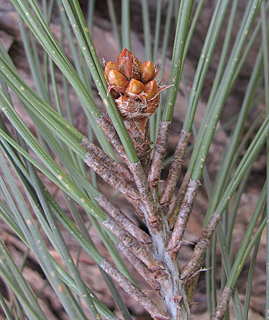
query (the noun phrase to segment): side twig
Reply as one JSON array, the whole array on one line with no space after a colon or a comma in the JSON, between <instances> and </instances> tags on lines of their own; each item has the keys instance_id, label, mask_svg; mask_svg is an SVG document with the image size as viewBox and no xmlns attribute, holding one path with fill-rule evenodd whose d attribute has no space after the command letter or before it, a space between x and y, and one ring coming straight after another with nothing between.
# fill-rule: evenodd
<instances>
[{"instance_id":1,"label":"side twig","mask_svg":"<svg viewBox=\"0 0 269 320\"><path fill-rule=\"evenodd\" d=\"M110 217L107 217L107 218L102 224L114 234L124 245L132 251L132 253L136 255L136 257L140 259L150 270L154 272L158 271L161 272L164 268L161 263L152 256L132 235L120 227L115 221L115 220Z\"/></svg>"},{"instance_id":2,"label":"side twig","mask_svg":"<svg viewBox=\"0 0 269 320\"><path fill-rule=\"evenodd\" d=\"M84 138L81 143L81 146L88 152L94 155L99 161L100 162L107 167L109 167L111 171L113 171L115 175L117 175L122 178L124 178L125 181L129 182L133 182L133 177L129 170L118 163L107 154L101 149L89 140L86 138Z\"/></svg>"},{"instance_id":3,"label":"side twig","mask_svg":"<svg viewBox=\"0 0 269 320\"><path fill-rule=\"evenodd\" d=\"M144 244L151 244L152 240L150 236L133 223L122 211L110 202L108 201L106 197L101 194L99 196L95 198L95 199L101 207L102 207L106 210L107 214L114 218L117 223L127 231L140 242Z\"/></svg>"},{"instance_id":4,"label":"side twig","mask_svg":"<svg viewBox=\"0 0 269 320\"><path fill-rule=\"evenodd\" d=\"M192 174L187 172L184 177L183 181L179 190L177 196L171 204L170 203L168 214L168 222L170 230L173 230L181 207L182 203L188 187L191 176L191 175Z\"/></svg>"},{"instance_id":5,"label":"side twig","mask_svg":"<svg viewBox=\"0 0 269 320\"><path fill-rule=\"evenodd\" d=\"M192 134L181 129L179 140L169 172L166 184L166 186L163 190L162 194L160 198L160 204L168 206L171 202L176 186L178 180L180 175L183 162L185 158L186 150L191 135Z\"/></svg>"},{"instance_id":6,"label":"side twig","mask_svg":"<svg viewBox=\"0 0 269 320\"><path fill-rule=\"evenodd\" d=\"M151 315L153 319L158 320L165 320L170 319L165 311L161 309L153 302L142 292L129 280L116 269L109 263L105 260L103 260L100 266L105 272L109 275L131 296L143 306Z\"/></svg>"},{"instance_id":7,"label":"side twig","mask_svg":"<svg viewBox=\"0 0 269 320\"><path fill-rule=\"evenodd\" d=\"M138 272L148 283L153 289L157 291L160 290L160 284L156 281L155 277L156 279L155 273L152 273L146 265L140 260L126 247L121 243L118 246L119 249L125 256L129 261L135 268Z\"/></svg>"},{"instance_id":8,"label":"side twig","mask_svg":"<svg viewBox=\"0 0 269 320\"><path fill-rule=\"evenodd\" d=\"M145 207L146 212L144 213L147 226L153 233L160 231L161 227L161 217L159 213L150 188L148 183L146 177L144 170L140 162L136 163L132 163L129 167L134 177L135 182L137 187L143 203Z\"/></svg>"},{"instance_id":9,"label":"side twig","mask_svg":"<svg viewBox=\"0 0 269 320\"><path fill-rule=\"evenodd\" d=\"M154 190L154 193L157 194L157 190L161 172L162 170L162 165L164 158L166 154L167 145L171 122L165 122L161 121L160 123L158 135L155 148L151 166L148 177L149 184L151 189Z\"/></svg>"},{"instance_id":10,"label":"side twig","mask_svg":"<svg viewBox=\"0 0 269 320\"><path fill-rule=\"evenodd\" d=\"M140 196L138 192L134 189L133 189L131 185L124 180L115 175L111 170L102 163L93 155L87 152L85 156L85 158L84 162L90 167L99 175L101 176L103 180L114 187L118 190L125 196L127 200L133 204L136 208L140 206Z\"/></svg>"},{"instance_id":11,"label":"side twig","mask_svg":"<svg viewBox=\"0 0 269 320\"><path fill-rule=\"evenodd\" d=\"M233 292L233 290L231 287L227 286L226 286L223 291L219 302L215 310L212 320L220 320L224 319L227 308Z\"/></svg>"},{"instance_id":12,"label":"side twig","mask_svg":"<svg viewBox=\"0 0 269 320\"><path fill-rule=\"evenodd\" d=\"M176 259L177 254L181 246L182 240L190 214L191 214L196 196L200 185L201 184L199 180L190 180L188 187L181 206L175 227L173 231L167 247L167 249L169 253L173 259Z\"/></svg>"},{"instance_id":13,"label":"side twig","mask_svg":"<svg viewBox=\"0 0 269 320\"><path fill-rule=\"evenodd\" d=\"M107 138L109 141L117 151L126 164L129 165L129 161L126 153L118 135L115 129L110 121L104 116L100 117L102 118L96 119L96 120L99 125L105 134Z\"/></svg>"},{"instance_id":14,"label":"side twig","mask_svg":"<svg viewBox=\"0 0 269 320\"><path fill-rule=\"evenodd\" d=\"M201 235L197 243L196 244L192 254L188 262L186 263L181 272L181 279L187 281L194 273L200 269L204 256L205 253L210 243L211 238L218 224L221 219L221 215L216 213L211 216L211 217L207 225L203 230Z\"/></svg>"}]
</instances>

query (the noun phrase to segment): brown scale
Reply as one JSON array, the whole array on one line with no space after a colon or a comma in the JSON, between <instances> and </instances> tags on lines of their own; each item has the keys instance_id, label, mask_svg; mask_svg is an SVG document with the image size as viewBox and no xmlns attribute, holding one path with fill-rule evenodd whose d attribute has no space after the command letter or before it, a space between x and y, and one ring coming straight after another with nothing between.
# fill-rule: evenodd
<instances>
[{"instance_id":1,"label":"brown scale","mask_svg":"<svg viewBox=\"0 0 269 320\"><path fill-rule=\"evenodd\" d=\"M148 124L148 118L157 111L159 103L159 96L160 92L170 86L161 86L155 79L158 72L151 61L147 61L143 64L130 52L125 47L119 55L117 59L117 63L110 61L105 64L105 75L108 86L108 94L111 92L120 113L123 119L126 128L131 138L137 153L144 168L148 168L149 162L150 146Z\"/></svg>"}]
</instances>

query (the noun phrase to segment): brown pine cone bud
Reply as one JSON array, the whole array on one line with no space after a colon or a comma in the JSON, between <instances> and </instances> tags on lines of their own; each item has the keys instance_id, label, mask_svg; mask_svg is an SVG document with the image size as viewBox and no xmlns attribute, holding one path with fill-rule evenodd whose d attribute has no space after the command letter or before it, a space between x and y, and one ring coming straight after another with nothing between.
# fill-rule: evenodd
<instances>
[{"instance_id":1,"label":"brown pine cone bud","mask_svg":"<svg viewBox=\"0 0 269 320\"><path fill-rule=\"evenodd\" d=\"M145 63L141 65L140 69L141 73L141 80L143 83L147 83L149 81L154 79L155 75L155 68L151 61L146 61Z\"/></svg>"},{"instance_id":2,"label":"brown pine cone bud","mask_svg":"<svg viewBox=\"0 0 269 320\"><path fill-rule=\"evenodd\" d=\"M144 87L145 87L145 91L144 89L145 95L144 95L146 99L146 100L150 100L151 99L156 95L158 88L157 84L155 80L150 80L152 81L147 82Z\"/></svg>"},{"instance_id":3,"label":"brown pine cone bud","mask_svg":"<svg viewBox=\"0 0 269 320\"><path fill-rule=\"evenodd\" d=\"M127 79L130 80L133 78L139 80L140 80L140 70L141 62L130 52L125 48L124 48L119 55L117 59L117 70L123 74L124 74Z\"/></svg>"},{"instance_id":4,"label":"brown pine cone bud","mask_svg":"<svg viewBox=\"0 0 269 320\"><path fill-rule=\"evenodd\" d=\"M133 78L132 78L129 83L127 87L126 86L125 94L130 97L135 97L144 91L144 84L141 82Z\"/></svg>"},{"instance_id":5,"label":"brown pine cone bud","mask_svg":"<svg viewBox=\"0 0 269 320\"><path fill-rule=\"evenodd\" d=\"M128 82L125 76L116 70L110 69L107 74L107 79L110 85L114 87L115 90L119 92L124 93L126 86L127 88Z\"/></svg>"},{"instance_id":6,"label":"brown pine cone bud","mask_svg":"<svg viewBox=\"0 0 269 320\"><path fill-rule=\"evenodd\" d=\"M105 76L108 83L108 72L111 70L116 70L116 64L114 62L110 61L109 62L105 64Z\"/></svg>"},{"instance_id":7,"label":"brown pine cone bud","mask_svg":"<svg viewBox=\"0 0 269 320\"><path fill-rule=\"evenodd\" d=\"M140 159L146 164L150 150L150 144L148 140L148 130L147 119L156 112L159 104L159 93L168 86L159 86L161 85L154 80L158 72L155 68L151 61L147 61L143 64L130 52L125 47L119 55L116 64L111 61L105 64L105 77L108 84L108 93L111 91L116 103L118 109L124 121L125 126L130 135Z\"/></svg>"}]
</instances>

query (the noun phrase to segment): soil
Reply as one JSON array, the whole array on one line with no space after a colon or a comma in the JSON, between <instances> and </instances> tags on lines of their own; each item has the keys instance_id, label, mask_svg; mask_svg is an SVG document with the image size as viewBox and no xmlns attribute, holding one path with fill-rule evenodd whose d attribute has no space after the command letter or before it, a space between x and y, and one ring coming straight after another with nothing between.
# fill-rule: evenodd
<instances>
[{"instance_id":1,"label":"soil","mask_svg":"<svg viewBox=\"0 0 269 320\"><path fill-rule=\"evenodd\" d=\"M18 26L18 17L11 3L4 0L0 0L0 37L5 47L8 51L20 74L30 86L35 87L26 59ZM257 160L246 191L242 197L235 226L232 247L232 251L235 256L241 244L242 236L248 225L250 218L258 199L260 191L264 182L266 157L262 154ZM94 19L93 39L100 60L115 61L119 51L112 32L107 11L106 1L96 1L96 12ZM261 243L257 258L251 297L249 319L263 319L265 310L266 277L265 273L266 237L264 233L261 239ZM192 41L186 63L185 71L188 88L190 88L209 21L216 1L208 0L199 20L197 30ZM92 287L100 298L112 311L116 308L101 277L99 270L89 256L82 252L79 257L79 264L83 279ZM249 79L250 73L257 50L253 50L236 85L233 89L228 102L224 109L219 126L224 123L240 110L243 95ZM190 220L185 240L195 244L200 234L203 218L208 206L208 199L203 186L198 195L194 210ZM141 61L145 61L143 40L140 1L131 1L131 24L133 52ZM229 129L225 131L220 130L214 139L207 162L207 167L210 179L214 182L230 131ZM173 154L184 118L186 107L186 101L183 92L183 87L180 87L169 140L168 157ZM61 320L68 319L49 285L40 294L39 300L49 320ZM4 223L0 217L0 238L5 241L16 263L20 265L26 248ZM46 285L46 280L34 255L30 253L23 274L35 292ZM215 54L206 79L201 101L200 100L194 125L199 128L206 105L206 101L213 82L221 46L217 45ZM205 271L200 277L192 309L192 319L209 319L207 312L207 299L205 289ZM134 319L144 320L151 319L141 306L119 289ZM76 128L86 135L86 121L79 102L73 94L72 103L75 124ZM251 258L249 258L237 282L237 286L242 304L244 303L246 280ZM168 84L171 59L173 32L171 32L170 44L168 48L163 82ZM33 124L14 95L13 100L17 110L29 128L34 132ZM62 204L64 210L68 213L68 208L62 197L61 192L47 181L44 181L58 202ZM63 229L64 236L72 255L76 258L79 248ZM101 254L107 256L106 249L92 227L90 233ZM149 295L157 299L155 293L150 291L148 286L135 271L131 269L136 280ZM180 256L180 263L184 263L192 252L193 244L189 244L184 247ZM52 19L51 29L58 40L60 36L60 28L58 23L57 12ZM117 193L98 179L101 190L107 195L113 196ZM154 30L155 1L150 1L151 30ZM123 211L132 216L132 209L127 202L119 197ZM4 297L8 296L8 291L0 277L0 289ZM120 20L120 1L114 1L118 20ZM168 1L164 1L162 19L162 31L164 27L166 5ZM242 20L243 5L241 1L237 24ZM218 287L221 279L220 261L217 261L218 271ZM94 93L98 106L103 107L95 89ZM258 104L256 111L251 112L253 118L263 106ZM87 1L81 1L85 13ZM63 98L63 90L59 85L60 98ZM219 38L219 43L223 42L223 30ZM186 170L189 158L188 154L185 164ZM252 119L248 118L248 124L252 124ZM59 80L61 76L57 71L56 75ZM60 260L52 249L51 253ZM71 53L67 52L68 57L72 59ZM175 27L175 22L172 23L172 31ZM85 212L80 212L84 216L86 221ZM163 175L167 175L166 167ZM159 52L158 64L161 53Z\"/></svg>"}]
</instances>

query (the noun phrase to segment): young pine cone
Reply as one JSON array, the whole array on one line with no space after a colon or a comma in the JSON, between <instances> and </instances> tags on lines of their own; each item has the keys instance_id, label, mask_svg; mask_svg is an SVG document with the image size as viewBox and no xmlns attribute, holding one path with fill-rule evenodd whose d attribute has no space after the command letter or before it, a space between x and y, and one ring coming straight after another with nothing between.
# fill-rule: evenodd
<instances>
[{"instance_id":1,"label":"young pine cone","mask_svg":"<svg viewBox=\"0 0 269 320\"><path fill-rule=\"evenodd\" d=\"M119 111L123 119L127 130L131 138L140 159L145 166L148 161L148 157L150 150L150 144L148 134L148 128L147 121L150 116L155 113L159 103L159 95L161 91L167 88L167 86L161 86L155 79L158 72L150 60L142 64L131 52L124 48L119 55L116 63L110 61L105 64L105 75L108 86L108 93L111 92L114 98Z\"/></svg>"}]
</instances>

